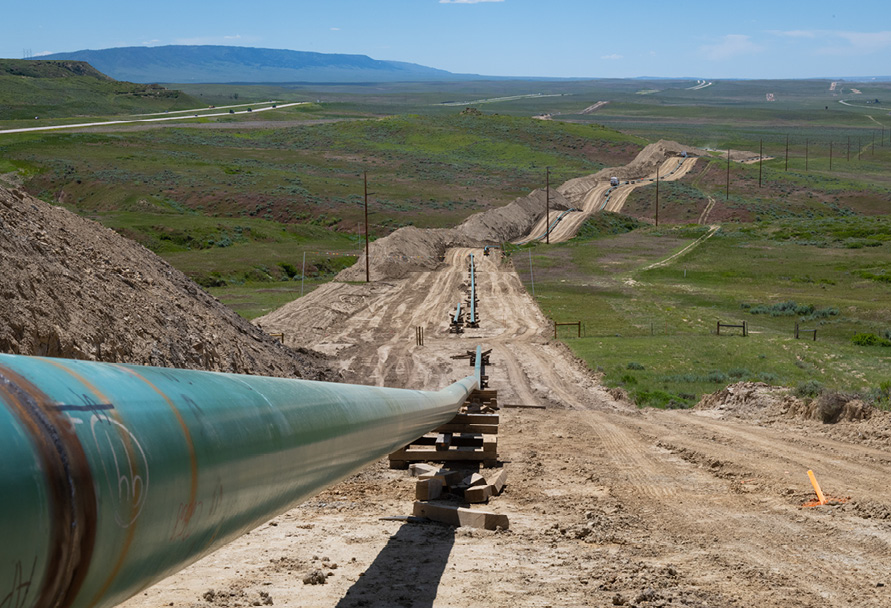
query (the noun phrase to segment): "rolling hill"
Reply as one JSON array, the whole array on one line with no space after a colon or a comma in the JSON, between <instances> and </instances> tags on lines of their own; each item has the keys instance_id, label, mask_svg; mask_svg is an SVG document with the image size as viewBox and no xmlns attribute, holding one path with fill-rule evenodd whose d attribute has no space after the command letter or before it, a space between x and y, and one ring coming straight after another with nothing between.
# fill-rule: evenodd
<instances>
[{"instance_id":1,"label":"rolling hill","mask_svg":"<svg viewBox=\"0 0 891 608\"><path fill-rule=\"evenodd\" d=\"M466 80L481 77L455 74L446 71L405 62L375 60L363 55L328 54L287 50L224 46L196 46L173 45L156 47L128 47L99 50L86 50L48 55L46 59L86 61L99 70L117 79L143 83L158 82L193 83L257 83L302 82L331 83Z\"/></svg>"},{"instance_id":2,"label":"rolling hill","mask_svg":"<svg viewBox=\"0 0 891 608\"><path fill-rule=\"evenodd\" d=\"M73 60L28 60L0 59L0 120L32 119L36 116L47 118L86 115L110 115L135 112L146 112L195 108L204 104L177 90L171 90L160 86L118 81L104 74L85 62Z\"/></svg>"}]
</instances>

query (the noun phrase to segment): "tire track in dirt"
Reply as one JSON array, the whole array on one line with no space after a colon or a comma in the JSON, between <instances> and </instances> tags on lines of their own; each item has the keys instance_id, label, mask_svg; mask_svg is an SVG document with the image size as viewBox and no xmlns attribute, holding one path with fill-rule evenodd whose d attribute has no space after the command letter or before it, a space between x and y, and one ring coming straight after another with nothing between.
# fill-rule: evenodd
<instances>
[{"instance_id":1,"label":"tire track in dirt","mask_svg":"<svg viewBox=\"0 0 891 608\"><path fill-rule=\"evenodd\" d=\"M715 561L731 575L738 575L739 571L756 572L775 589L789 588L790 592L781 605L809 606L828 599L840 605L849 599L849 588L866 584L862 576L840 575L835 565L840 561L891 574L889 567L871 565L871 557L889 552L889 532L879 527L864 526L844 545L835 540L846 535L848 524L844 521L837 526L817 513L800 514L796 507L775 496L737 494L728 490L726 481L714 475L711 468L681 461L672 455L661 454L655 438L684 443L697 440L686 435L703 436L697 419L689 426L689 417L678 413L647 416L658 420L627 419L617 422L615 415L590 410L582 417L597 435L613 465L611 490L628 503L650 502L641 507L673 533L703 544ZM708 459L728 459L726 443L712 440L698 444ZM765 446L764 459L771 459L768 449L779 453L774 459L794 458L782 437ZM704 425L712 430L726 432L720 423ZM744 463L753 459L739 451ZM742 432L748 440L752 433ZM673 422L683 423L679 429Z\"/></svg>"}]
</instances>

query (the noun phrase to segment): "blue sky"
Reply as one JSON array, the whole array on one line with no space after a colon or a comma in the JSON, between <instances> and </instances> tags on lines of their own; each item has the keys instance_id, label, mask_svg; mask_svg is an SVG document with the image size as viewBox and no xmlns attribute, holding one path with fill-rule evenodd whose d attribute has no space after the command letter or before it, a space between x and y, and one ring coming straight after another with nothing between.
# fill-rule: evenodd
<instances>
[{"instance_id":1,"label":"blue sky","mask_svg":"<svg viewBox=\"0 0 891 608\"><path fill-rule=\"evenodd\" d=\"M785 2L781 0L603 2L599 0L412 0L232 1L200 2L157 0L139 2L88 0L69 2L38 0L5 4L4 23L16 25L5 29L0 45L1 57L20 58L26 49L36 56L44 53L128 46L180 44L218 44L368 55L376 59L408 61L455 72L506 76L585 77L687 76L709 78L780 78L891 75L891 4L886 0Z\"/></svg>"}]
</instances>

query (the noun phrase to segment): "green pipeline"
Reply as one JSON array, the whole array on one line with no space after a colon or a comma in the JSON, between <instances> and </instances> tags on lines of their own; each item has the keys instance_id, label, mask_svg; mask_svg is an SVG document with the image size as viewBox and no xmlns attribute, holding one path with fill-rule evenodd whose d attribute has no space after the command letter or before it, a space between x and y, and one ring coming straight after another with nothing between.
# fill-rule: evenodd
<instances>
[{"instance_id":1,"label":"green pipeline","mask_svg":"<svg viewBox=\"0 0 891 608\"><path fill-rule=\"evenodd\" d=\"M432 392L0 354L0 608L95 608L115 605L360 469L451 419L479 381L479 372L436 392Z\"/></svg>"}]
</instances>

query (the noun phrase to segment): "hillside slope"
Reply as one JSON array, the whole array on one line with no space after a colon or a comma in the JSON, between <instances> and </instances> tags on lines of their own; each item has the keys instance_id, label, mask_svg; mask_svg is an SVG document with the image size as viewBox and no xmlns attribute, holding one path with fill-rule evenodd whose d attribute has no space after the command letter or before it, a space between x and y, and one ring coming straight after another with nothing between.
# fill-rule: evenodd
<instances>
[{"instance_id":1,"label":"hillside slope","mask_svg":"<svg viewBox=\"0 0 891 608\"><path fill-rule=\"evenodd\" d=\"M321 82L381 82L447 80L469 79L446 71L405 62L375 60L364 55L329 54L276 49L208 45L201 46L172 45L156 47L127 47L97 50L86 50L48 55L47 58L85 61L114 78L136 82L225 83Z\"/></svg>"},{"instance_id":2,"label":"hillside slope","mask_svg":"<svg viewBox=\"0 0 891 608\"><path fill-rule=\"evenodd\" d=\"M0 186L0 333L0 352L71 358L312 379L334 379L324 357L316 352L286 348L217 301L177 270L141 246L97 224L23 193Z\"/></svg>"},{"instance_id":3,"label":"hillside slope","mask_svg":"<svg viewBox=\"0 0 891 608\"><path fill-rule=\"evenodd\" d=\"M111 115L125 113L160 111L201 107L203 103L177 90L171 90L160 86L117 81L102 73L86 62L71 60L24 60L0 59L0 120L67 117L82 115Z\"/></svg>"}]
</instances>

